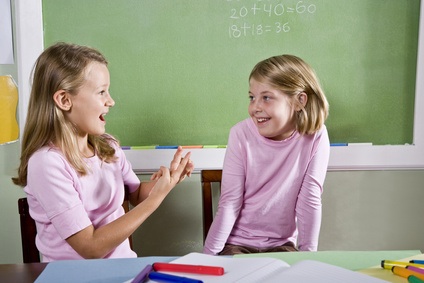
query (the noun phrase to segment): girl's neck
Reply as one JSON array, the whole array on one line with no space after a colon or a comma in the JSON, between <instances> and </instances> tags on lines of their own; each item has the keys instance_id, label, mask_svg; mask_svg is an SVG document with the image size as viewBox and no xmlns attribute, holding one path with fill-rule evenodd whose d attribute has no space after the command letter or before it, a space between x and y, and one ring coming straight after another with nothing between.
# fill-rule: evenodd
<instances>
[{"instance_id":1,"label":"girl's neck","mask_svg":"<svg viewBox=\"0 0 424 283\"><path fill-rule=\"evenodd\" d=\"M86 158L89 158L94 156L94 149L92 145L88 142L88 137L86 137L78 140L78 145L80 153Z\"/></svg>"},{"instance_id":2,"label":"girl's neck","mask_svg":"<svg viewBox=\"0 0 424 283\"><path fill-rule=\"evenodd\" d=\"M80 150L81 154L86 158L89 158L94 156L94 150L92 146L88 144L88 146L81 150L81 147Z\"/></svg>"}]
</instances>

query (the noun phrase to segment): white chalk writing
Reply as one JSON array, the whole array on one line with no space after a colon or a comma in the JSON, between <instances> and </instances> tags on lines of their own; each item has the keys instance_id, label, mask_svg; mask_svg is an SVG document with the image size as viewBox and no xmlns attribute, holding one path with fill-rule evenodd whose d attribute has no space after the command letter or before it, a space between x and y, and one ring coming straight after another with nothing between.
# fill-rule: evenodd
<instances>
[{"instance_id":1,"label":"white chalk writing","mask_svg":"<svg viewBox=\"0 0 424 283\"><path fill-rule=\"evenodd\" d=\"M227 3L233 4L229 10L229 20L228 33L230 38L237 38L251 36L259 36L271 33L280 34L291 32L290 15L298 15L296 16L308 15L316 13L317 9L316 4L307 3L307 1L298 1L293 4L286 4L282 1L264 0L249 1L237 0L226 0Z\"/></svg>"}]
</instances>

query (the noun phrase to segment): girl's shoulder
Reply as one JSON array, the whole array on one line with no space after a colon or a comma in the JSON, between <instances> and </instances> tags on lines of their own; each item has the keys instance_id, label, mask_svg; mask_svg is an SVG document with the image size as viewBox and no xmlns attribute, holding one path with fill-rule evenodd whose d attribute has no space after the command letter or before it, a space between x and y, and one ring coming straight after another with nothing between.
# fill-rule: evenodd
<instances>
[{"instance_id":1,"label":"girl's shoulder","mask_svg":"<svg viewBox=\"0 0 424 283\"><path fill-rule=\"evenodd\" d=\"M28 169L33 168L31 169L36 171L43 170L52 170L52 168L66 168L66 170L71 171L72 166L70 164L65 155L61 150L56 147L52 146L43 146L32 154L28 162Z\"/></svg>"},{"instance_id":2,"label":"girl's shoulder","mask_svg":"<svg viewBox=\"0 0 424 283\"><path fill-rule=\"evenodd\" d=\"M247 118L241 121L240 121L231 127L231 131L242 132L248 130L254 126L253 122L251 118Z\"/></svg>"},{"instance_id":3,"label":"girl's shoulder","mask_svg":"<svg viewBox=\"0 0 424 283\"><path fill-rule=\"evenodd\" d=\"M48 161L48 159L66 159L64 154L60 149L53 145L49 144L42 147L35 151L30 158L30 160Z\"/></svg>"},{"instance_id":4,"label":"girl's shoulder","mask_svg":"<svg viewBox=\"0 0 424 283\"><path fill-rule=\"evenodd\" d=\"M329 139L328 134L327 128L326 128L325 124L323 124L320 129L315 132L314 135L315 137L320 138Z\"/></svg>"}]
</instances>

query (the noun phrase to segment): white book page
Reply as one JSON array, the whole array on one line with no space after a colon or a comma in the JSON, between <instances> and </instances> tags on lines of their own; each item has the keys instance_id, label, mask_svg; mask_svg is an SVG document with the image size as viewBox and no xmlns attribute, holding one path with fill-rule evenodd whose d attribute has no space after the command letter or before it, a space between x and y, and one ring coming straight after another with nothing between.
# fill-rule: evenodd
<instances>
[{"instance_id":1,"label":"white book page","mask_svg":"<svg viewBox=\"0 0 424 283\"><path fill-rule=\"evenodd\" d=\"M283 283L287 282L306 283L341 283L339 282L348 283L383 283L387 281L336 266L312 260L304 260L292 265L291 267L278 274L278 276L269 276L260 282L267 283L279 282Z\"/></svg>"},{"instance_id":2,"label":"white book page","mask_svg":"<svg viewBox=\"0 0 424 283\"><path fill-rule=\"evenodd\" d=\"M164 273L201 280L205 283L225 282L226 283L236 282L249 283L276 283L274 282L283 283L334 283L380 283L389 282L383 280L336 266L312 260L304 260L290 266L285 262L279 259L262 257L260 258L236 258L221 256L215 256L198 253L190 253L171 262L173 263L216 266L223 267L225 271L224 275L220 276L195 274L191 273L163 272ZM148 280L149 283L153 283L154 281Z\"/></svg>"},{"instance_id":3,"label":"white book page","mask_svg":"<svg viewBox=\"0 0 424 283\"><path fill-rule=\"evenodd\" d=\"M283 261L272 258L236 258L220 256L215 256L198 253L191 253L173 261L171 263L190 264L216 266L224 267L224 275L220 276L212 275L204 275L189 273L185 273L163 272L166 273L201 280L206 283L223 282L233 282L254 283L261 282L264 275L272 273L276 274L290 267L289 265Z\"/></svg>"}]
</instances>

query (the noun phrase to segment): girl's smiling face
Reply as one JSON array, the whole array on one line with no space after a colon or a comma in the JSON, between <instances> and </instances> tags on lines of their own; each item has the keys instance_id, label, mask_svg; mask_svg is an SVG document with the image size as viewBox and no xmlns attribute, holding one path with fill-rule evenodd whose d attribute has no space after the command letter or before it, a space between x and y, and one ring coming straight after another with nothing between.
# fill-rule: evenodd
<instances>
[{"instance_id":1,"label":"girl's smiling face","mask_svg":"<svg viewBox=\"0 0 424 283\"><path fill-rule=\"evenodd\" d=\"M284 140L291 136L296 128L296 110L291 101L290 97L281 91L275 89L264 83L259 82L252 78L250 81L249 95L250 103L248 109L249 114L252 118L258 129L259 133L263 136L272 140Z\"/></svg>"},{"instance_id":2,"label":"girl's smiling face","mask_svg":"<svg viewBox=\"0 0 424 283\"><path fill-rule=\"evenodd\" d=\"M106 65L97 62L93 62L88 65L86 69L85 81L78 91L76 95L70 97L72 105L71 109L68 114L69 120L78 128L80 136L84 136L88 134L97 135L102 135L105 131L105 125L106 123L104 117L108 112L109 108L113 106L115 102L110 95L109 90L110 81L109 72Z\"/></svg>"}]
</instances>

